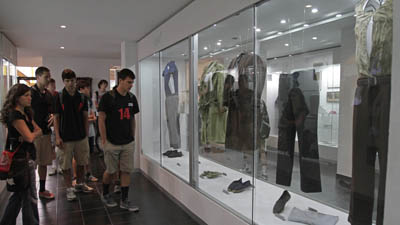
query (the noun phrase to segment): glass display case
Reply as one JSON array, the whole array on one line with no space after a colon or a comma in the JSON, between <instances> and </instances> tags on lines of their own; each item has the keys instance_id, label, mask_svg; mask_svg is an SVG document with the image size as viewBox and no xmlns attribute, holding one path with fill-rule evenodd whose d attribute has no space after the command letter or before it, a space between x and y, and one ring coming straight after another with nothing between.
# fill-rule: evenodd
<instances>
[{"instance_id":1,"label":"glass display case","mask_svg":"<svg viewBox=\"0 0 400 225\"><path fill-rule=\"evenodd\" d=\"M311 1L270 0L250 7L210 26L173 46L140 61L140 73L142 112L142 131L143 153L188 182L199 191L228 209L247 222L255 224L291 224L296 221L311 224L382 224L385 189L389 108L390 102L390 78L391 42L390 35L372 36L371 27L378 32L391 33L392 1L365 0ZM372 17L379 17L379 23L373 24L368 23ZM328 222L316 223L320 219Z\"/></svg>"}]
</instances>

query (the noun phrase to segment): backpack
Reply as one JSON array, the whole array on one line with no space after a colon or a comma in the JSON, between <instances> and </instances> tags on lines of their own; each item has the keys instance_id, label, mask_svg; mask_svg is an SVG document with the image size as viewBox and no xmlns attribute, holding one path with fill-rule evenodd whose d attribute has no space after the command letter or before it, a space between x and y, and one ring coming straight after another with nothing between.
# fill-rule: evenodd
<instances>
[{"instance_id":1,"label":"backpack","mask_svg":"<svg viewBox=\"0 0 400 225\"><path fill-rule=\"evenodd\" d=\"M83 94L79 93L81 98L81 101L78 107L78 112L81 111L82 107L83 108L85 100L85 96ZM63 97L61 96L63 96L63 92L62 91L58 93L59 95L60 102L62 110L64 111Z\"/></svg>"}]
</instances>

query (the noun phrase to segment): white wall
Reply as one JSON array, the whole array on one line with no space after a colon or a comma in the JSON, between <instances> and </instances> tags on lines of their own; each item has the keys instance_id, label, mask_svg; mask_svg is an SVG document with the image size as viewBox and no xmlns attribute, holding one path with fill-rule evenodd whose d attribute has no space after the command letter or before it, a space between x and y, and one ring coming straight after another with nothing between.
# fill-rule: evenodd
<instances>
[{"instance_id":1,"label":"white wall","mask_svg":"<svg viewBox=\"0 0 400 225\"><path fill-rule=\"evenodd\" d=\"M400 131L400 118L398 115L400 108L400 89L395 87L400 87L400 12L400 0L394 0L394 7L393 20L394 24L393 37L393 43L392 76L392 86L390 120L388 161L386 185L386 197L385 206L384 225L392 225L399 224L400 218L399 209L400 211L400 150L399 152L400 141L399 137Z\"/></svg>"},{"instance_id":2,"label":"white wall","mask_svg":"<svg viewBox=\"0 0 400 225\"><path fill-rule=\"evenodd\" d=\"M63 86L61 75L62 71L67 68L71 69L75 72L78 77L93 77L92 88L97 91L97 83L102 79L109 81L109 69L113 66L119 66L121 62L120 59L102 59L92 58L70 57L49 57L43 56L43 65L49 68L51 72L53 78L56 80L57 90L62 90Z\"/></svg>"},{"instance_id":3,"label":"white wall","mask_svg":"<svg viewBox=\"0 0 400 225\"><path fill-rule=\"evenodd\" d=\"M233 14L259 1L260 0L229 0L229 2L225 0L202 0L200 1L195 1L170 19L147 36L138 43L138 56L139 60L144 58L173 44L199 31L204 28Z\"/></svg>"},{"instance_id":4,"label":"white wall","mask_svg":"<svg viewBox=\"0 0 400 225\"><path fill-rule=\"evenodd\" d=\"M356 86L356 81L358 76L357 72L357 68L355 60L355 47L356 45L355 40L354 27L349 27L342 30L342 47L338 58L341 65L341 82L340 105L339 114L340 118L339 123L339 142L337 174L349 177L352 177L352 140L353 108L353 103Z\"/></svg>"}]
</instances>

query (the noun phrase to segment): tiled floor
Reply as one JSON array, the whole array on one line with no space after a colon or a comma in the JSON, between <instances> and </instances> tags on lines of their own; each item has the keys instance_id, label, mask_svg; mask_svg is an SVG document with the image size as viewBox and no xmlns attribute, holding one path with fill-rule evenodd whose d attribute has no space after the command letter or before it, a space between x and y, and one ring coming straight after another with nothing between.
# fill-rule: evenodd
<instances>
[{"instance_id":1,"label":"tiled floor","mask_svg":"<svg viewBox=\"0 0 400 225\"><path fill-rule=\"evenodd\" d=\"M51 201L39 200L38 206L40 217L40 224L49 225L123 225L131 224L140 225L193 225L198 224L188 214L172 201L153 184L139 173L132 174L133 183L130 189L129 197L132 202L140 207L140 212L136 213L130 212L123 210L118 207L108 208L103 205L100 199L100 195L102 186L100 182L96 183L90 183L89 185L95 188L95 192L90 194L84 193L77 194L77 201L69 202L66 199L65 189L62 176L55 176L49 177L46 185L49 190L56 194L56 200ZM100 177L105 168L100 158L92 157L93 170L94 174ZM1 213L3 212L6 202L0 204ZM17 220L17 224L22 224L20 216ZM117 201L119 203L119 196L115 196Z\"/></svg>"}]
</instances>

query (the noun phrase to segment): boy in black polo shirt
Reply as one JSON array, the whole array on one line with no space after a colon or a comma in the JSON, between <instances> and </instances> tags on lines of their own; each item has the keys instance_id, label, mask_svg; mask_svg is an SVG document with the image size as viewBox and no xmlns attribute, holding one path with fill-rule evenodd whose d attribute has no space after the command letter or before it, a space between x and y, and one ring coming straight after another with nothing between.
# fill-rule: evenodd
<instances>
[{"instance_id":1,"label":"boy in black polo shirt","mask_svg":"<svg viewBox=\"0 0 400 225\"><path fill-rule=\"evenodd\" d=\"M130 181L130 173L133 172L133 162L135 143L134 144L136 122L135 124L135 114L139 112L139 107L135 95L129 92L133 85L135 77L134 73L128 69L123 69L118 74L118 86L111 91L104 94L99 103L99 128L104 151L104 159L106 166L106 170L103 175L103 188L102 201L109 207L113 207L118 206L109 193L109 187L112 179L120 170L121 186L121 195L120 208L132 211L139 211L139 208L130 204L128 196Z\"/></svg>"},{"instance_id":2,"label":"boy in black polo shirt","mask_svg":"<svg viewBox=\"0 0 400 225\"><path fill-rule=\"evenodd\" d=\"M31 106L34 112L34 120L42 130L43 136L38 137L34 142L36 150L36 162L38 165L38 171L40 182L39 197L49 199L54 199L54 194L49 191L45 189L45 185L47 173L47 166L52 164L52 161L55 156L55 153L51 146L51 131L50 127L53 122L53 115L51 114L53 110L53 98L50 93L46 88L50 80L50 72L48 68L44 67L38 67L35 72L37 82L31 89L31 98L32 96Z\"/></svg>"},{"instance_id":3,"label":"boy in black polo shirt","mask_svg":"<svg viewBox=\"0 0 400 225\"><path fill-rule=\"evenodd\" d=\"M84 182L84 166L87 165L89 156L88 135L88 105L85 97L76 90L76 75L71 69L65 69L62 73L62 79L65 87L61 92L56 100L55 107L55 122L54 124L56 136L56 145L61 150L60 153L62 159L61 166L63 170L64 181L67 188L67 200L71 201L77 198L76 197L75 193L80 191L89 192L93 190L93 188L87 186ZM74 188L72 187L71 174L72 158L75 158L77 165L77 183Z\"/></svg>"}]
</instances>

